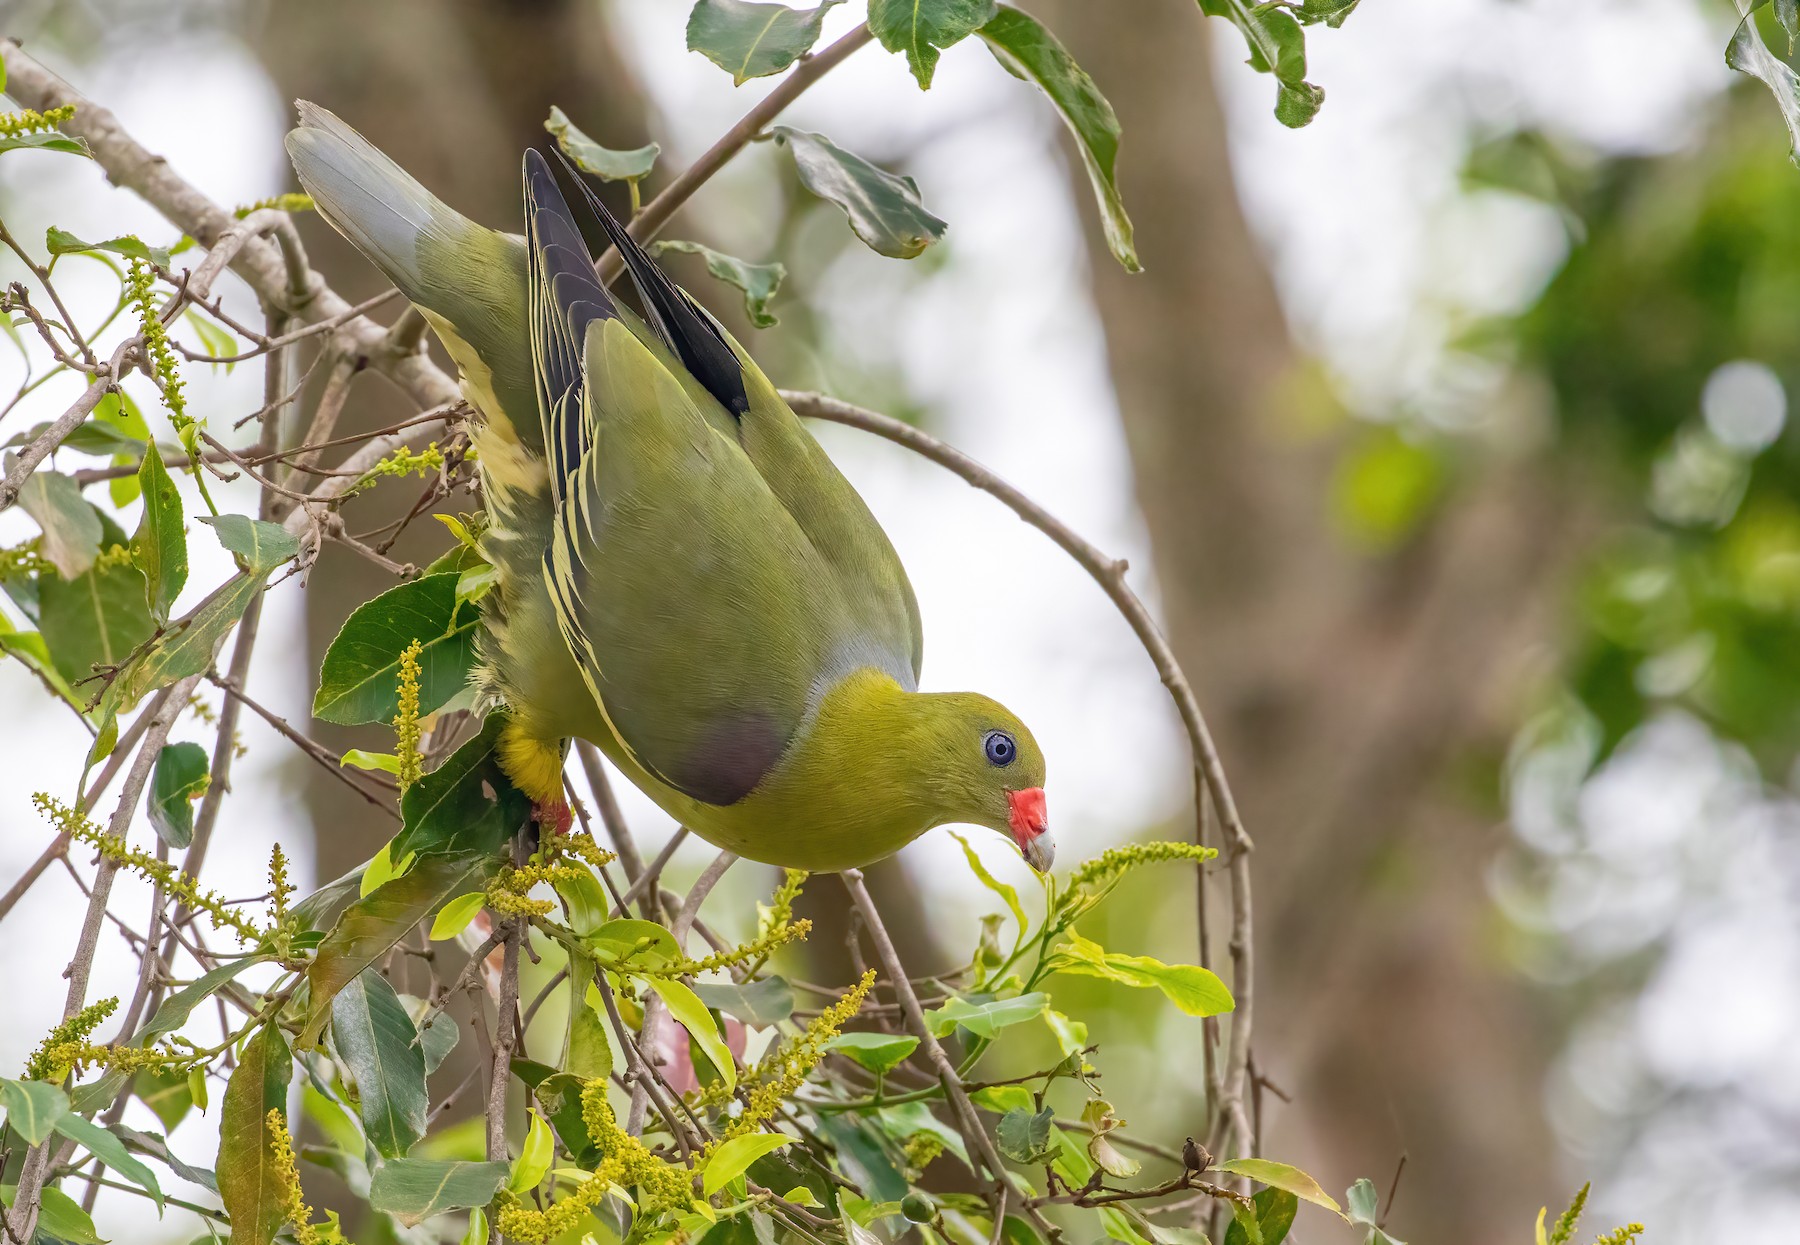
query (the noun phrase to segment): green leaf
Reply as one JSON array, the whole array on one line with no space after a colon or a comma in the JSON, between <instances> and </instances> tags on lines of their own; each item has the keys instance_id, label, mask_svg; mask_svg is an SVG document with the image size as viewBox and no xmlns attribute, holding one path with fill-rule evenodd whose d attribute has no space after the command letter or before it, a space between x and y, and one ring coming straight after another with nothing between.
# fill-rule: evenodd
<instances>
[{"instance_id":1,"label":"green leaf","mask_svg":"<svg viewBox=\"0 0 1800 1245\"><path fill-rule=\"evenodd\" d=\"M1726 63L1732 69L1760 80L1770 91L1789 133L1790 159L1800 164L1800 76L1785 62L1769 51L1756 27L1757 13L1763 4L1757 2L1736 28L1726 49Z\"/></svg>"},{"instance_id":2,"label":"green leaf","mask_svg":"<svg viewBox=\"0 0 1800 1245\"><path fill-rule=\"evenodd\" d=\"M206 750L197 743L183 742L164 746L157 756L147 812L150 820L159 835L171 848L185 849L192 843L194 830L194 801L204 793L210 781L209 760Z\"/></svg>"},{"instance_id":3,"label":"green leaf","mask_svg":"<svg viewBox=\"0 0 1800 1245\"><path fill-rule=\"evenodd\" d=\"M1298 8L1292 11L1302 24L1309 25L1322 23L1332 28L1341 27L1345 19L1356 9L1362 0L1301 0ZM1778 10L1785 2L1790 8L1794 7L1794 0L1776 0Z\"/></svg>"},{"instance_id":4,"label":"green leaf","mask_svg":"<svg viewBox=\"0 0 1800 1245\"><path fill-rule=\"evenodd\" d=\"M1034 1019L1044 1011L1049 1001L1049 996L1039 991L1011 998L983 1000L954 996L925 1016L929 1027L934 1036L946 1036L959 1026L984 1039L992 1039L999 1029Z\"/></svg>"},{"instance_id":5,"label":"green leaf","mask_svg":"<svg viewBox=\"0 0 1800 1245\"><path fill-rule=\"evenodd\" d=\"M1159 989L1180 1010L1190 1015L1205 1017L1229 1012L1235 1006L1230 992L1221 980L1209 970L1192 965L1168 965L1151 957L1112 953L1071 929L1070 943L1054 952L1045 962L1051 971L1096 977L1135 987Z\"/></svg>"},{"instance_id":6,"label":"green leaf","mask_svg":"<svg viewBox=\"0 0 1800 1245\"><path fill-rule=\"evenodd\" d=\"M33 1146L45 1141L70 1108L68 1097L60 1087L39 1081L0 1078L0 1105L6 1109L6 1124Z\"/></svg>"},{"instance_id":7,"label":"green leaf","mask_svg":"<svg viewBox=\"0 0 1800 1245\"><path fill-rule=\"evenodd\" d=\"M410 872L392 880L346 908L321 943L308 970L311 1010L299 1042L304 1049L313 1046L329 1015L331 1001L341 989L450 898L485 887L504 862L488 852L421 855Z\"/></svg>"},{"instance_id":8,"label":"green leaf","mask_svg":"<svg viewBox=\"0 0 1800 1245\"><path fill-rule=\"evenodd\" d=\"M955 1155L967 1165L969 1161L966 1143L960 1132L937 1118L925 1102L915 1101L881 1108L876 1114L876 1121L888 1136L902 1145L917 1135L923 1134L931 1136L941 1142L945 1150Z\"/></svg>"},{"instance_id":9,"label":"green leaf","mask_svg":"<svg viewBox=\"0 0 1800 1245\"><path fill-rule=\"evenodd\" d=\"M613 1065L612 1047L596 1006L601 1003L595 986L596 964L592 959L572 949L569 954L570 997L563 1063L563 1070L585 1079L603 1079L610 1075Z\"/></svg>"},{"instance_id":10,"label":"green leaf","mask_svg":"<svg viewBox=\"0 0 1800 1245\"><path fill-rule=\"evenodd\" d=\"M654 242L649 249L653 255L660 255L667 251L702 255L710 275L737 287L744 295L746 313L754 328L768 328L779 322L766 308L786 275L785 266L778 262L755 264L712 249L696 242L670 240Z\"/></svg>"},{"instance_id":11,"label":"green leaf","mask_svg":"<svg viewBox=\"0 0 1800 1245\"><path fill-rule=\"evenodd\" d=\"M56 1121L55 1131L84 1148L118 1173L150 1194L160 1215L164 1208L164 1196L152 1170L131 1154L122 1140L104 1127L71 1112Z\"/></svg>"},{"instance_id":12,"label":"green leaf","mask_svg":"<svg viewBox=\"0 0 1800 1245\"><path fill-rule=\"evenodd\" d=\"M430 941L443 941L454 938L461 934L481 911L485 903L485 892L475 892L454 898L445 904L434 919L429 934Z\"/></svg>"},{"instance_id":13,"label":"green leaf","mask_svg":"<svg viewBox=\"0 0 1800 1245\"><path fill-rule=\"evenodd\" d=\"M1295 129L1305 125L1316 115L1324 100L1324 90L1304 80L1306 61L1303 30L1297 17L1279 0L1252 7L1244 0L1199 0L1199 6L1205 14L1225 18L1238 28L1250 52L1249 64L1259 72L1270 73L1277 79L1278 89L1275 116L1285 125ZM1338 25L1348 13L1348 6L1336 13ZM1328 13L1321 20L1331 21Z\"/></svg>"},{"instance_id":14,"label":"green leaf","mask_svg":"<svg viewBox=\"0 0 1800 1245\"><path fill-rule=\"evenodd\" d=\"M131 542L132 561L144 575L148 608L157 622L167 622L173 605L188 577L188 557L181 502L176 486L166 470L155 443L146 444L138 476L144 508L139 527Z\"/></svg>"},{"instance_id":15,"label":"green leaf","mask_svg":"<svg viewBox=\"0 0 1800 1245\"><path fill-rule=\"evenodd\" d=\"M188 1114L193 1104L185 1073L163 1069L150 1068L139 1072L134 1080L132 1093L153 1112L166 1131L173 1130Z\"/></svg>"},{"instance_id":16,"label":"green leaf","mask_svg":"<svg viewBox=\"0 0 1800 1245\"><path fill-rule=\"evenodd\" d=\"M1373 1227L1377 1226L1379 1206L1379 1194L1372 1181L1367 1178L1360 1178L1346 1191L1346 1206L1347 1216L1352 1224Z\"/></svg>"},{"instance_id":17,"label":"green leaf","mask_svg":"<svg viewBox=\"0 0 1800 1245\"><path fill-rule=\"evenodd\" d=\"M553 136L564 153L582 170L605 181L637 181L650 173L660 153L660 146L655 143L631 150L608 149L595 142L575 126L559 107L552 107L544 128Z\"/></svg>"},{"instance_id":18,"label":"green leaf","mask_svg":"<svg viewBox=\"0 0 1800 1245\"><path fill-rule=\"evenodd\" d=\"M365 897L387 882L407 872L416 857L416 853L408 852L396 862L394 854L394 843L391 839L377 851L363 868L357 889L358 897Z\"/></svg>"},{"instance_id":19,"label":"green leaf","mask_svg":"<svg viewBox=\"0 0 1800 1245\"><path fill-rule=\"evenodd\" d=\"M505 714L489 714L479 735L462 744L450 758L407 790L401 800L403 827L390 846L396 856L450 852L492 852L504 845L531 817L531 802L512 782L501 767L499 749Z\"/></svg>"},{"instance_id":20,"label":"green leaf","mask_svg":"<svg viewBox=\"0 0 1800 1245\"><path fill-rule=\"evenodd\" d=\"M1035 1113L1027 1108L1014 1108L1003 1115L996 1129L996 1140L1001 1154L1023 1164L1034 1164L1043 1162L1056 1150L1051 1138L1051 1127L1055 1119L1054 1110L1047 1108Z\"/></svg>"},{"instance_id":21,"label":"green leaf","mask_svg":"<svg viewBox=\"0 0 1800 1245\"><path fill-rule=\"evenodd\" d=\"M375 969L368 969L344 986L331 1003L333 1045L349 1070L357 1090L358 1111L370 1145L385 1158L402 1157L425 1133L428 1105L425 1058L414 1023L391 985Z\"/></svg>"},{"instance_id":22,"label":"green leaf","mask_svg":"<svg viewBox=\"0 0 1800 1245\"><path fill-rule=\"evenodd\" d=\"M764 1156L793 1143L794 1138L775 1134L759 1132L744 1134L721 1143L713 1153L704 1169L703 1188L705 1195L710 1197L746 1171L751 1165Z\"/></svg>"},{"instance_id":23,"label":"green leaf","mask_svg":"<svg viewBox=\"0 0 1800 1245\"><path fill-rule=\"evenodd\" d=\"M1012 74L1041 88L1075 138L1101 214L1109 250L1128 272L1142 270L1135 250L1133 226L1127 214L1116 182L1116 166L1122 131L1114 110L1089 75L1080 68L1057 38L1032 16L1012 7L1003 7L978 32L994 56Z\"/></svg>"},{"instance_id":24,"label":"green leaf","mask_svg":"<svg viewBox=\"0 0 1800 1245\"><path fill-rule=\"evenodd\" d=\"M445 1212L483 1207L490 1203L508 1178L509 1167L505 1162L468 1162L397 1157L381 1164L372 1175L368 1201L373 1210L395 1216L405 1227L413 1227L425 1219Z\"/></svg>"},{"instance_id":25,"label":"green leaf","mask_svg":"<svg viewBox=\"0 0 1800 1245\"><path fill-rule=\"evenodd\" d=\"M242 569L249 573L269 572L297 555L300 547L299 540L280 525L251 519L244 515L229 514L218 516L200 516L199 521L213 527L220 544L228 551L238 555Z\"/></svg>"},{"instance_id":26,"label":"green leaf","mask_svg":"<svg viewBox=\"0 0 1800 1245\"><path fill-rule=\"evenodd\" d=\"M1256 1194L1251 1209L1233 1203L1234 1217L1224 1239L1225 1245L1279 1245L1286 1239L1297 1212L1298 1201L1294 1193L1275 1187L1269 1187Z\"/></svg>"},{"instance_id":27,"label":"green leaf","mask_svg":"<svg viewBox=\"0 0 1800 1245\"><path fill-rule=\"evenodd\" d=\"M133 235L126 235L96 243L87 242L59 228L51 227L46 232L46 249L52 256L76 253L107 252L128 258L141 260L166 269L170 263L170 254L167 249L149 246Z\"/></svg>"},{"instance_id":28,"label":"green leaf","mask_svg":"<svg viewBox=\"0 0 1800 1245\"><path fill-rule=\"evenodd\" d=\"M719 983L701 983L694 986L695 992L708 1007L732 1016L743 1022L760 1028L775 1024L791 1015L796 1004L793 990L786 980L778 976L770 976L749 984Z\"/></svg>"},{"instance_id":29,"label":"green leaf","mask_svg":"<svg viewBox=\"0 0 1800 1245\"><path fill-rule=\"evenodd\" d=\"M215 360L242 353L243 349L234 335L194 308L190 308L184 312L183 318L199 340L202 353ZM235 362L226 362L222 365L228 374L235 366ZM212 366L216 369L221 365L215 362Z\"/></svg>"},{"instance_id":30,"label":"green leaf","mask_svg":"<svg viewBox=\"0 0 1800 1245\"><path fill-rule=\"evenodd\" d=\"M987 868L966 838L960 834L952 833L961 845L968 865L977 878L985 887L999 896L1013 916L1022 935L1028 927L1028 922L1016 889L1010 885L999 881Z\"/></svg>"},{"instance_id":31,"label":"green leaf","mask_svg":"<svg viewBox=\"0 0 1800 1245\"><path fill-rule=\"evenodd\" d=\"M909 1035L898 1035L873 1032L847 1032L838 1034L829 1044L830 1049L842 1054L877 1075L884 1075L912 1054L920 1039Z\"/></svg>"},{"instance_id":32,"label":"green leaf","mask_svg":"<svg viewBox=\"0 0 1800 1245\"><path fill-rule=\"evenodd\" d=\"M1123 1127L1126 1122L1115 1115L1111 1103L1101 1099L1093 1099L1088 1102L1082 1111L1082 1121L1090 1127L1087 1145L1088 1156L1098 1167L1114 1177L1126 1179L1136 1175L1141 1168L1140 1162L1124 1155L1111 1140L1108 1134Z\"/></svg>"},{"instance_id":33,"label":"green leaf","mask_svg":"<svg viewBox=\"0 0 1800 1245\"><path fill-rule=\"evenodd\" d=\"M39 577L39 623L47 652L56 670L72 685L91 677L97 667L117 667L153 634L156 626L147 609L144 577L134 566L121 563L94 566L71 582L54 576ZM93 697L93 685L75 690L83 706Z\"/></svg>"},{"instance_id":34,"label":"green leaf","mask_svg":"<svg viewBox=\"0 0 1800 1245\"><path fill-rule=\"evenodd\" d=\"M514 1194L522 1194L536 1187L548 1171L554 1157L555 1143L551 1130L541 1115L534 1111L529 1116L528 1134L518 1157L512 1166L507 1186Z\"/></svg>"},{"instance_id":35,"label":"green leaf","mask_svg":"<svg viewBox=\"0 0 1800 1245\"><path fill-rule=\"evenodd\" d=\"M104 1245L103 1239L99 1237L90 1216L71 1198L55 1185L41 1189L39 1212L36 1228L36 1242L63 1245ZM0 140L0 150L4 150L4 140Z\"/></svg>"},{"instance_id":36,"label":"green leaf","mask_svg":"<svg viewBox=\"0 0 1800 1245\"><path fill-rule=\"evenodd\" d=\"M890 52L903 53L922 90L929 88L941 52L976 31L996 15L996 0L868 0L868 23L877 40Z\"/></svg>"},{"instance_id":37,"label":"green leaf","mask_svg":"<svg viewBox=\"0 0 1800 1245\"><path fill-rule=\"evenodd\" d=\"M22 149L46 150L85 156L92 156L83 139L51 130L8 136L0 136L0 153Z\"/></svg>"},{"instance_id":38,"label":"green leaf","mask_svg":"<svg viewBox=\"0 0 1800 1245\"><path fill-rule=\"evenodd\" d=\"M578 869L567 877L553 880L553 888L565 905L569 927L579 935L587 935L598 929L608 918L611 902L600 882L590 870Z\"/></svg>"},{"instance_id":39,"label":"green leaf","mask_svg":"<svg viewBox=\"0 0 1800 1245\"><path fill-rule=\"evenodd\" d=\"M124 1125L115 1125L112 1129L133 1153L151 1158L165 1165L180 1178L215 1194L217 1190L216 1174L209 1169L188 1164L170 1150L165 1138L155 1133L143 1132Z\"/></svg>"},{"instance_id":40,"label":"green leaf","mask_svg":"<svg viewBox=\"0 0 1800 1245\"><path fill-rule=\"evenodd\" d=\"M736 1089L737 1075L734 1060L719 1031L717 1024L704 1004L691 989L676 978L648 978L648 984L662 998L670 1013L688 1032L723 1078L729 1091Z\"/></svg>"},{"instance_id":41,"label":"green leaf","mask_svg":"<svg viewBox=\"0 0 1800 1245\"><path fill-rule=\"evenodd\" d=\"M128 454L134 462L141 456L146 443L145 439L133 437L97 416L76 426L62 443L61 447L99 456ZM24 444L50 426L47 422L32 428L29 434L20 434L8 442L8 446Z\"/></svg>"},{"instance_id":42,"label":"green leaf","mask_svg":"<svg viewBox=\"0 0 1800 1245\"><path fill-rule=\"evenodd\" d=\"M415 639L421 642L419 691L421 716L435 711L465 687L474 662L473 641L480 614L474 606L456 600L457 573L443 573L404 583L363 604L352 613L325 652L313 707L316 719L343 725L391 721L398 711L397 677L402 653Z\"/></svg>"},{"instance_id":43,"label":"green leaf","mask_svg":"<svg viewBox=\"0 0 1800 1245\"><path fill-rule=\"evenodd\" d=\"M368 771L380 771L397 775L400 770L400 760L395 754L374 752L361 749L349 749L340 757L340 764Z\"/></svg>"},{"instance_id":44,"label":"green leaf","mask_svg":"<svg viewBox=\"0 0 1800 1245\"><path fill-rule=\"evenodd\" d=\"M237 555L240 572L183 618L170 625L128 673L110 684L100 710L103 729L120 707L134 703L147 692L205 671L212 663L219 645L253 599L263 590L270 573L298 553L299 541L278 525L252 520L238 514L214 517L200 516L200 522L213 526L222 546Z\"/></svg>"},{"instance_id":45,"label":"green leaf","mask_svg":"<svg viewBox=\"0 0 1800 1245\"><path fill-rule=\"evenodd\" d=\"M128 452L122 450L112 456L113 466L125 466L137 460L143 446L151 440L149 429L134 401L121 389L105 394L95 409L91 423L113 429L115 433L133 443L133 448ZM137 499L141 491L137 476L121 476L108 482L110 498L115 506L122 507Z\"/></svg>"},{"instance_id":46,"label":"green leaf","mask_svg":"<svg viewBox=\"0 0 1800 1245\"><path fill-rule=\"evenodd\" d=\"M85 710L87 699L77 694L68 680L56 666L44 637L40 632L16 630L9 618L0 614L0 653L13 657L35 673L54 692L79 713Z\"/></svg>"},{"instance_id":47,"label":"green leaf","mask_svg":"<svg viewBox=\"0 0 1800 1245\"><path fill-rule=\"evenodd\" d=\"M776 142L786 145L793 155L800 180L808 190L844 210L854 234L878 253L895 258L912 259L945 234L946 223L923 208L917 184L909 177L891 174L840 148L824 136L777 125L770 132Z\"/></svg>"},{"instance_id":48,"label":"green leaf","mask_svg":"<svg viewBox=\"0 0 1800 1245\"><path fill-rule=\"evenodd\" d=\"M1241 1158L1214 1164L1214 1170L1245 1176L1269 1187L1285 1190L1300 1198L1325 1208L1343 1217L1343 1213L1337 1202L1328 1195L1309 1174L1291 1165L1261 1158Z\"/></svg>"},{"instance_id":49,"label":"green leaf","mask_svg":"<svg viewBox=\"0 0 1800 1245\"><path fill-rule=\"evenodd\" d=\"M698 0L689 16L686 33L687 49L701 54L732 75L736 86L752 78L780 73L813 47L820 35L825 12L842 0L826 0L815 9L795 10L780 4L752 3L742 0Z\"/></svg>"},{"instance_id":50,"label":"green leaf","mask_svg":"<svg viewBox=\"0 0 1800 1245\"><path fill-rule=\"evenodd\" d=\"M598 1150L583 1118L581 1100L585 1078L569 1072L553 1072L532 1088L533 1098L562 1144L577 1164L590 1169L603 1157Z\"/></svg>"},{"instance_id":51,"label":"green leaf","mask_svg":"<svg viewBox=\"0 0 1800 1245\"><path fill-rule=\"evenodd\" d=\"M680 950L672 934L664 927L653 922L629 918L622 918L605 923L586 940L602 962L612 966L627 963L638 966L659 967L680 958Z\"/></svg>"},{"instance_id":52,"label":"green leaf","mask_svg":"<svg viewBox=\"0 0 1800 1245\"><path fill-rule=\"evenodd\" d=\"M40 467L24 480L17 496L17 504L37 522L43 532L38 553L56 568L64 580L72 580L89 570L99 553L103 531L99 515L82 497L74 478Z\"/></svg>"},{"instance_id":53,"label":"green leaf","mask_svg":"<svg viewBox=\"0 0 1800 1245\"><path fill-rule=\"evenodd\" d=\"M1053 1033L1061 1053L1065 1058L1082 1050L1088 1045L1088 1028L1085 1022L1073 1020L1061 1012L1048 1007L1043 1014L1046 1023Z\"/></svg>"},{"instance_id":54,"label":"green leaf","mask_svg":"<svg viewBox=\"0 0 1800 1245\"><path fill-rule=\"evenodd\" d=\"M282 1175L273 1157L273 1136L267 1117L272 1110L284 1110L293 1061L281 1029L272 1023L261 1029L246 1043L241 1060L227 1083L220 1122L220 1145L215 1165L221 1201L230 1217L234 1245L268 1245L285 1222Z\"/></svg>"}]
</instances>

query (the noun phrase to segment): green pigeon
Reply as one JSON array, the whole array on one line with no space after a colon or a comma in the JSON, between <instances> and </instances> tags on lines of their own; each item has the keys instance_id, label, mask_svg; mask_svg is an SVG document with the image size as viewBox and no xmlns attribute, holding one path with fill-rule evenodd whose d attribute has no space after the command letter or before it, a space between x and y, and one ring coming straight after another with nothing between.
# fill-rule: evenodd
<instances>
[{"instance_id":1,"label":"green pigeon","mask_svg":"<svg viewBox=\"0 0 1800 1245\"><path fill-rule=\"evenodd\" d=\"M1028 729L1006 708L982 694L919 692L922 639L919 611L902 563L866 505L742 347L663 272L571 169L586 209L623 256L648 321L609 295L548 161L532 150L524 158L525 237L488 230L453 211L333 114L303 101L286 147L320 213L401 288L446 346L477 419L472 430L489 521L480 545L497 576L484 600L476 679L486 701L505 710L501 764L546 820L567 825L561 774L568 739L588 739L655 802L701 838L749 859L816 872L872 864L936 825L971 822L1010 835L1032 867L1047 871L1054 857L1043 794L1045 759Z\"/></svg>"}]
</instances>

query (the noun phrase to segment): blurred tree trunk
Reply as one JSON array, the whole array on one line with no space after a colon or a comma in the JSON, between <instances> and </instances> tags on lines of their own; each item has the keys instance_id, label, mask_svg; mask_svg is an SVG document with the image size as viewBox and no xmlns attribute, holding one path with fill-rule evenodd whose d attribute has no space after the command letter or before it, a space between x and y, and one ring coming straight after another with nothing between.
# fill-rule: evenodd
<instances>
[{"instance_id":1,"label":"blurred tree trunk","mask_svg":"<svg viewBox=\"0 0 1800 1245\"><path fill-rule=\"evenodd\" d=\"M1514 1240L1542 1200L1552 1147L1540 1104L1550 1036L1491 948L1483 871L1501 833L1493 803L1452 789L1445 770L1472 751L1498 755L1516 706L1504 696L1557 596L1563 506L1554 487L1519 465L1491 467L1456 493L1424 534L1399 554L1377 558L1351 551L1332 531L1326 501L1335 446L1284 436L1279 415L1297 363L1272 282L1236 196L1208 29L1194 5L1045 0L1037 6L1116 106L1124 131L1122 178L1146 272L1128 276L1111 261L1093 228L1093 283L1172 640L1208 712L1257 851L1254 858L1259 972L1255 1044L1263 1071L1297 1099L1291 1109L1269 1098L1268 1153L1306 1166L1332 1188L1367 1174L1384 1187L1402 1151L1410 1157L1391 1226L1403 1238L1479 1245ZM1087 205L1085 178L1072 160L1074 194Z\"/></svg>"},{"instance_id":2,"label":"blurred tree trunk","mask_svg":"<svg viewBox=\"0 0 1800 1245\"><path fill-rule=\"evenodd\" d=\"M554 103L603 143L632 148L648 140L647 102L616 46L607 4L594 0L314 0L308 4L269 4L251 38L285 98L308 98L341 115L451 205L482 223L517 231L520 226L520 159L523 148L546 140L542 123ZM319 877L334 877L366 860L394 827L326 777L309 775L307 793L316 828ZM340 547L327 547L306 595L312 669L351 608L392 584L391 576ZM378 272L332 231L307 226L313 260L352 301L378 293L384 283ZM402 417L390 392L377 382L362 381L354 389L345 424L370 428ZM397 546L394 557L428 559L442 545L442 532L432 523L419 543ZM355 521L373 526L398 514L413 498L403 486L392 489L394 513L370 518L380 504L365 506ZM347 733L320 724L322 738L346 747Z\"/></svg>"}]
</instances>

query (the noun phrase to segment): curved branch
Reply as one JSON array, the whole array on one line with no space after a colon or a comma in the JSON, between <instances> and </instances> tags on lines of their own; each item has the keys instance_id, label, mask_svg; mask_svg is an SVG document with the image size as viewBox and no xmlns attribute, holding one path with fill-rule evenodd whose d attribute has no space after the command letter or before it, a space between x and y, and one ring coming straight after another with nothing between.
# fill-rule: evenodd
<instances>
[{"instance_id":1,"label":"curved branch","mask_svg":"<svg viewBox=\"0 0 1800 1245\"><path fill-rule=\"evenodd\" d=\"M782 396L798 414L856 427L900 444L952 471L973 486L991 494L1056 543L1090 574L1119 610L1150 657L1182 720L1195 763L1196 841L1206 842L1206 813L1209 797L1226 833L1232 908L1232 989L1235 1002L1223 1081L1208 1077L1214 1123L1210 1138L1221 1151L1227 1127L1241 1132L1246 1146L1251 1142L1243 1107L1254 1001L1250 881L1247 857L1254 846L1239 816L1222 761L1195 694L1150 613L1126 582L1127 562L1111 558L980 463L938 439L906 423L821 393L783 390ZM1209 958L1204 949L1206 909L1202 903L1202 965Z\"/></svg>"}]
</instances>

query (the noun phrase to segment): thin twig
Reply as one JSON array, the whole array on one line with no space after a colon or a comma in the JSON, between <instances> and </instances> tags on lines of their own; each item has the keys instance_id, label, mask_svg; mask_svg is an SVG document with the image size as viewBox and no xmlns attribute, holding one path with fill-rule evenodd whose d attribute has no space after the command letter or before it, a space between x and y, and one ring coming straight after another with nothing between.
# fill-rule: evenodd
<instances>
[{"instance_id":1,"label":"thin twig","mask_svg":"<svg viewBox=\"0 0 1800 1245\"><path fill-rule=\"evenodd\" d=\"M673 214L747 144L758 137L769 123L810 86L870 40L871 34L866 24L860 24L819 53L804 57L775 87L630 221L629 234L640 243L650 241ZM610 248L599 259L596 266L603 282L610 284L623 271L623 260L615 248Z\"/></svg>"},{"instance_id":2,"label":"thin twig","mask_svg":"<svg viewBox=\"0 0 1800 1245\"><path fill-rule=\"evenodd\" d=\"M992 1139L982 1125L955 1068L933 1034L887 930L858 870L848 869L839 874L868 929L882 963L903 1008L909 1029L919 1042L939 1078L972 1157L978 1155L993 1177L996 1199L1003 1198L1010 1178ZM1047 1238L1058 1242L1063 1234L1028 1201L1024 1207L1035 1228Z\"/></svg>"},{"instance_id":3,"label":"thin twig","mask_svg":"<svg viewBox=\"0 0 1800 1245\"><path fill-rule=\"evenodd\" d=\"M158 710L145 732L143 742L135 756L106 832L108 838L123 841L128 833L155 762L163 744L199 678L198 674L180 681ZM74 953L64 974L69 982L63 1019L71 1018L86 1005L87 988L118 864L104 855L97 866L86 913ZM50 1162L52 1142L48 1140L30 1149L20 1170L12 1208L6 1218L7 1230L17 1242L31 1239L38 1213L41 1189Z\"/></svg>"}]
</instances>

